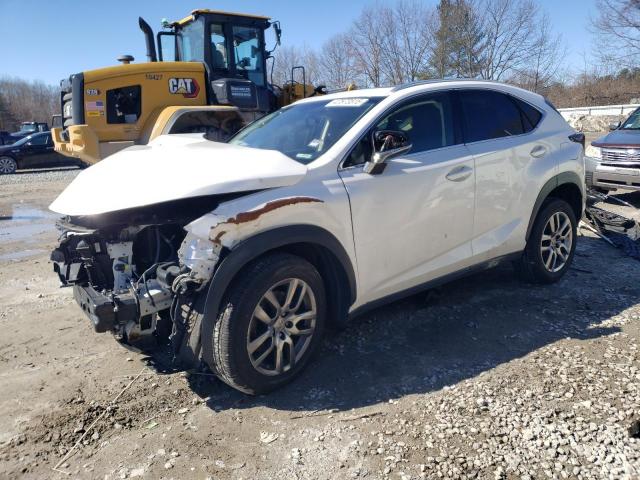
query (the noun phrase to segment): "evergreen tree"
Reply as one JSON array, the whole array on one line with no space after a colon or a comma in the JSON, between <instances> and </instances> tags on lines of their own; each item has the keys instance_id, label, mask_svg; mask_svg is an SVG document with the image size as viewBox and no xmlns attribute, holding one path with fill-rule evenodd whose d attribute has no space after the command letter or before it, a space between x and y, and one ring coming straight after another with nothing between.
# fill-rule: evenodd
<instances>
[{"instance_id":1,"label":"evergreen tree","mask_svg":"<svg viewBox=\"0 0 640 480\"><path fill-rule=\"evenodd\" d=\"M479 75L481 67L484 35L482 31L481 22L476 13L477 10L470 0L440 0L437 6L437 26L434 36L434 44L430 58L430 65L436 77L458 77L473 78Z\"/></svg>"}]
</instances>

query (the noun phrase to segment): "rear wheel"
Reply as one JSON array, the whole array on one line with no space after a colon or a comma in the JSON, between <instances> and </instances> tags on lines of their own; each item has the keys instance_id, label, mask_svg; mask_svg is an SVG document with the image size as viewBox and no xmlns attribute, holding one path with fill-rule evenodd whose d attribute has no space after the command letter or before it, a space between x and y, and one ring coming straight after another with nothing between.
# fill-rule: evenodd
<instances>
[{"instance_id":1,"label":"rear wheel","mask_svg":"<svg viewBox=\"0 0 640 480\"><path fill-rule=\"evenodd\" d=\"M17 164L15 160L11 157L7 156L0 156L0 174L10 174L14 173L17 169Z\"/></svg>"},{"instance_id":2,"label":"rear wheel","mask_svg":"<svg viewBox=\"0 0 640 480\"><path fill-rule=\"evenodd\" d=\"M222 311L215 323L213 338L202 341L212 341L213 359L206 359L219 378L236 389L252 394L266 393L291 381L306 365L320 345L325 326L326 312L326 297L322 279L315 267L302 258L288 254L274 254L259 260L248 267L231 286Z\"/></svg>"},{"instance_id":3,"label":"rear wheel","mask_svg":"<svg viewBox=\"0 0 640 480\"><path fill-rule=\"evenodd\" d=\"M558 281L570 267L575 252L577 232L577 222L574 211L568 203L561 199L551 198L546 200L537 216L533 226L522 258L518 267L524 278L535 283L552 283Z\"/></svg>"}]
</instances>

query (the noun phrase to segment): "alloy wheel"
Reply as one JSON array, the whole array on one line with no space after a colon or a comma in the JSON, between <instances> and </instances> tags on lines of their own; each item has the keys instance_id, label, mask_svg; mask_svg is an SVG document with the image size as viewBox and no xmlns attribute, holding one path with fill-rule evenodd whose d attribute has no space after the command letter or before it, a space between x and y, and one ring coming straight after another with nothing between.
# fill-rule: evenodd
<instances>
[{"instance_id":1,"label":"alloy wheel","mask_svg":"<svg viewBox=\"0 0 640 480\"><path fill-rule=\"evenodd\" d=\"M541 246L540 245L543 264L547 270L554 273L560 271L566 264L570 256L573 242L573 230L571 222L567 214L560 211L551 215L544 228L542 233Z\"/></svg>"},{"instance_id":2,"label":"alloy wheel","mask_svg":"<svg viewBox=\"0 0 640 480\"><path fill-rule=\"evenodd\" d=\"M0 174L10 174L15 172L16 168L16 162L11 157L3 156L4 157L0 157Z\"/></svg>"},{"instance_id":3,"label":"alloy wheel","mask_svg":"<svg viewBox=\"0 0 640 480\"><path fill-rule=\"evenodd\" d=\"M301 359L311 344L316 325L317 312L315 294L306 282L297 278L290 278L277 283L267 290L254 309L249 325L247 337L247 352L252 365L259 372L265 375L274 376L290 371Z\"/></svg>"}]
</instances>

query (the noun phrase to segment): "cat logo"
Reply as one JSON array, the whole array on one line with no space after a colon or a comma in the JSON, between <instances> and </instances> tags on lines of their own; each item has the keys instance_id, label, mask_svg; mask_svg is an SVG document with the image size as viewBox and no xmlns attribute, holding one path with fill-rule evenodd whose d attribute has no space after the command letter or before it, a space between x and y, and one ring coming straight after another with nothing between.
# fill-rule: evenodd
<instances>
[{"instance_id":1,"label":"cat logo","mask_svg":"<svg viewBox=\"0 0 640 480\"><path fill-rule=\"evenodd\" d=\"M172 94L182 94L186 98L194 98L198 95L200 88L196 80L192 78L170 78L168 83L169 87L169 92Z\"/></svg>"}]
</instances>

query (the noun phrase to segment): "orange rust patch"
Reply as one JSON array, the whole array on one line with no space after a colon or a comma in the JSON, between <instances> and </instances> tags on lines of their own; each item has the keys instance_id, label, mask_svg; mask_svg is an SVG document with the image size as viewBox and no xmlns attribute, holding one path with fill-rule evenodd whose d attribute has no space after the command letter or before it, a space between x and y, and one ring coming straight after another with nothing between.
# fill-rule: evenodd
<instances>
[{"instance_id":1,"label":"orange rust patch","mask_svg":"<svg viewBox=\"0 0 640 480\"><path fill-rule=\"evenodd\" d=\"M239 213L235 216L220 224L213 228L212 231L222 225L232 224L237 225L253 221L265 214L283 207L289 206L301 203L322 203L323 201L319 199L311 197L292 197L275 200L267 203L259 209ZM219 244L222 237L227 232L224 230L218 232L215 237L211 239L214 243Z\"/></svg>"}]
</instances>

